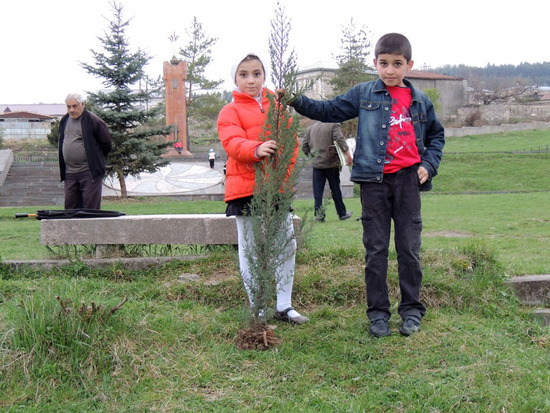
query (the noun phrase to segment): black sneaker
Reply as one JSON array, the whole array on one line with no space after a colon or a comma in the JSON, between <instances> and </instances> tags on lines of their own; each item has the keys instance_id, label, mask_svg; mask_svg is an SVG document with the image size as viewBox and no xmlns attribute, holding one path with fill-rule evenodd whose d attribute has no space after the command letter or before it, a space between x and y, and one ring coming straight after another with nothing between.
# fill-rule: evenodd
<instances>
[{"instance_id":1,"label":"black sneaker","mask_svg":"<svg viewBox=\"0 0 550 413\"><path fill-rule=\"evenodd\" d=\"M354 212L347 212L346 214L338 218L341 220L346 220L352 217L353 213Z\"/></svg>"},{"instance_id":2,"label":"black sneaker","mask_svg":"<svg viewBox=\"0 0 550 413\"><path fill-rule=\"evenodd\" d=\"M420 326L421 320L419 317L415 316L406 316L403 320L403 321L400 327L400 333L405 336L408 336L419 331L420 331Z\"/></svg>"},{"instance_id":3,"label":"black sneaker","mask_svg":"<svg viewBox=\"0 0 550 413\"><path fill-rule=\"evenodd\" d=\"M371 320L370 326L370 330L369 330L371 335L378 338L380 337L384 337L390 335L389 322L389 320L384 318L380 318L380 319Z\"/></svg>"}]
</instances>

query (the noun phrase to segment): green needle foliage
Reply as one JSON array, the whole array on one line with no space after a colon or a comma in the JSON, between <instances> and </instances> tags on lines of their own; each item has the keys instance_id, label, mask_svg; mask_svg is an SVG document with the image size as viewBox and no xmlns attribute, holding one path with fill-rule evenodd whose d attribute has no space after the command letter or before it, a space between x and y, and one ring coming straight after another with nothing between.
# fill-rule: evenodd
<instances>
[{"instance_id":1,"label":"green needle foliage","mask_svg":"<svg viewBox=\"0 0 550 413\"><path fill-rule=\"evenodd\" d=\"M247 286L251 292L253 304L252 312L253 322L259 322L260 310L268 309L277 283L283 281L279 270L282 264L295 250L295 235L286 231L286 224L294 195L294 187L297 181L297 174L292 162L297 153L297 122L293 122L285 104L276 100L275 96L271 95L267 121L261 137L262 141L275 140L278 146L276 154L265 158L256 165L256 185L250 208L253 235L255 241L246 253L251 275L251 285ZM271 21L272 29L269 45L271 62L272 80L278 89L294 90L297 67L294 52L289 52L289 40L290 24L283 10L278 3L275 18Z\"/></svg>"}]
</instances>

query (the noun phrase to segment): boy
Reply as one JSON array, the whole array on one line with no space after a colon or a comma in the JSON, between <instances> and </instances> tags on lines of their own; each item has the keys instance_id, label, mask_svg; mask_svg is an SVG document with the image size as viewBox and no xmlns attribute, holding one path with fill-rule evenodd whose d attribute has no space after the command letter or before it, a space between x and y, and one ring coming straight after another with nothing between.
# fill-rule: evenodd
<instances>
[{"instance_id":1,"label":"boy","mask_svg":"<svg viewBox=\"0 0 550 413\"><path fill-rule=\"evenodd\" d=\"M360 184L362 209L363 241L366 251L365 279L370 332L375 338L389 335L390 306L387 283L388 253L392 218L394 223L394 233L401 297L398 312L402 319L400 334L407 336L420 330L420 323L426 311L420 300L422 277L420 258L421 233L422 227L420 191L432 189L431 179L436 175L441 160L444 143L444 130L436 116L433 104L425 94L417 89L404 77L413 66L411 45L405 36L391 32L381 37L376 45L374 63L379 75L379 80L358 84L345 94L328 101L316 101L300 95L287 103L304 116L325 122L339 122L358 117L357 143L350 180Z\"/></svg>"}]
</instances>

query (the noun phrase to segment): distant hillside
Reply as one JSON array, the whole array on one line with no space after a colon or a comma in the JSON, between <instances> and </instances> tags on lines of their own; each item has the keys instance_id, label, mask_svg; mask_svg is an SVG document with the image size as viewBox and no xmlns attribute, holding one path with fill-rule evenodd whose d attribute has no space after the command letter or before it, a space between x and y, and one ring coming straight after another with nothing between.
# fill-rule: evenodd
<instances>
[{"instance_id":1,"label":"distant hillside","mask_svg":"<svg viewBox=\"0 0 550 413\"><path fill-rule=\"evenodd\" d=\"M550 86L550 62L534 63L522 63L516 66L512 65L495 65L489 64L484 68L461 65L447 65L431 70L434 72L454 76L463 77L469 81L474 80L481 80L508 79L522 78L533 82L539 86Z\"/></svg>"}]
</instances>

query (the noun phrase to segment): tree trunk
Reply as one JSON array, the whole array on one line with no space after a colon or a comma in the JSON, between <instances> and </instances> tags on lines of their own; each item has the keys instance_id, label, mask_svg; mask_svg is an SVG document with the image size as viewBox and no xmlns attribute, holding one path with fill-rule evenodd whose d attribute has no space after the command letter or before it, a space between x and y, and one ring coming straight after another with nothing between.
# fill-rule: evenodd
<instances>
[{"instance_id":1,"label":"tree trunk","mask_svg":"<svg viewBox=\"0 0 550 413\"><path fill-rule=\"evenodd\" d=\"M124 174L120 171L117 171L117 175L119 182L121 192L120 196L122 197L120 198L126 198L128 197Z\"/></svg>"}]
</instances>

